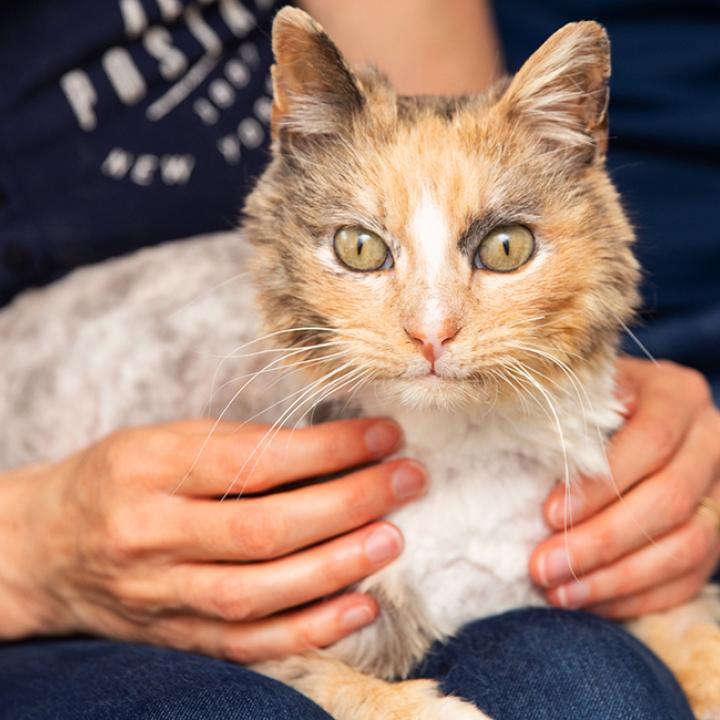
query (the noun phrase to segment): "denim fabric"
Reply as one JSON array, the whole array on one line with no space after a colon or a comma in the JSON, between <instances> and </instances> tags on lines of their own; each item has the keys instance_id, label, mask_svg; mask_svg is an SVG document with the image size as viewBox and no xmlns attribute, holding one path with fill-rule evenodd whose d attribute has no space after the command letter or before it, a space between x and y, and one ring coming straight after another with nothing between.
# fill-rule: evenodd
<instances>
[{"instance_id":1,"label":"denim fabric","mask_svg":"<svg viewBox=\"0 0 720 720\"><path fill-rule=\"evenodd\" d=\"M668 720L693 720L693 715L681 690L667 668L643 645L617 625L586 613L544 609L531 609L511 612L471 624L454 640L432 649L414 676L438 679L445 692L471 700L496 720Z\"/></svg>"},{"instance_id":2,"label":"denim fabric","mask_svg":"<svg viewBox=\"0 0 720 720\"><path fill-rule=\"evenodd\" d=\"M522 610L472 623L447 645L435 647L414 675L439 679L445 691L470 699L498 720L692 720L692 714L671 674L653 655L618 626L586 614L551 610ZM330 720L328 715L308 700L283 685L229 663L170 650L92 639L33 640L0 647L0 720Z\"/></svg>"}]
</instances>

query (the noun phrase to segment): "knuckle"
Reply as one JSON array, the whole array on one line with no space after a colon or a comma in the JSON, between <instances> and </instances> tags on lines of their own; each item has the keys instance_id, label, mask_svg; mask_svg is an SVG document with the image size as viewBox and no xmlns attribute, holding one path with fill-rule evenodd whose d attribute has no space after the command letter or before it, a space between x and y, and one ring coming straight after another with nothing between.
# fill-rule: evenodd
<instances>
[{"instance_id":1,"label":"knuckle","mask_svg":"<svg viewBox=\"0 0 720 720\"><path fill-rule=\"evenodd\" d=\"M343 506L343 511L353 526L362 524L371 518L381 514L372 512L375 498L373 492L373 488L369 486L369 482L357 482L351 484L346 490Z\"/></svg>"},{"instance_id":2,"label":"knuckle","mask_svg":"<svg viewBox=\"0 0 720 720\"><path fill-rule=\"evenodd\" d=\"M138 557L143 549L141 534L133 515L125 512L116 512L108 518L105 527L105 546L108 557L115 562L122 563L130 562Z\"/></svg>"},{"instance_id":3,"label":"knuckle","mask_svg":"<svg viewBox=\"0 0 720 720\"><path fill-rule=\"evenodd\" d=\"M225 642L222 652L224 659L237 664L248 664L256 660L255 654L251 652L251 649L243 639L234 638Z\"/></svg>"},{"instance_id":4,"label":"knuckle","mask_svg":"<svg viewBox=\"0 0 720 720\"><path fill-rule=\"evenodd\" d=\"M685 391L691 394L700 400L709 402L711 397L710 385L704 375L700 372L692 368L684 367L682 369Z\"/></svg>"},{"instance_id":5,"label":"knuckle","mask_svg":"<svg viewBox=\"0 0 720 720\"><path fill-rule=\"evenodd\" d=\"M234 535L241 550L248 558L260 560L273 558L283 554L285 543L286 534L285 520L280 512L272 512L255 506L237 518L232 529Z\"/></svg>"},{"instance_id":6,"label":"knuckle","mask_svg":"<svg viewBox=\"0 0 720 720\"><path fill-rule=\"evenodd\" d=\"M689 520L696 511L695 497L689 492L688 483L681 477L675 475L671 480L660 497L657 507L657 517L664 521L665 529L677 526Z\"/></svg>"},{"instance_id":7,"label":"knuckle","mask_svg":"<svg viewBox=\"0 0 720 720\"><path fill-rule=\"evenodd\" d=\"M235 577L227 577L217 582L211 600L211 605L214 612L220 619L229 622L241 622L257 616L252 604L252 595L246 592L244 584Z\"/></svg>"},{"instance_id":8,"label":"knuckle","mask_svg":"<svg viewBox=\"0 0 720 720\"><path fill-rule=\"evenodd\" d=\"M113 432L107 436L103 444L103 457L106 468L110 475L116 477L121 477L126 474L129 459L134 451L132 432L126 429L121 429Z\"/></svg>"},{"instance_id":9,"label":"knuckle","mask_svg":"<svg viewBox=\"0 0 720 720\"><path fill-rule=\"evenodd\" d=\"M652 456L656 464L660 464L666 461L670 456L675 443L676 433L671 423L664 419L657 418L650 420L646 420L640 430L641 431L642 443L645 448L645 452Z\"/></svg>"},{"instance_id":10,"label":"knuckle","mask_svg":"<svg viewBox=\"0 0 720 720\"><path fill-rule=\"evenodd\" d=\"M711 551L712 539L707 528L702 524L693 522L690 526L681 550L681 558L683 562L683 568L692 568L696 567L705 561ZM713 533L716 531L712 528Z\"/></svg>"}]
</instances>

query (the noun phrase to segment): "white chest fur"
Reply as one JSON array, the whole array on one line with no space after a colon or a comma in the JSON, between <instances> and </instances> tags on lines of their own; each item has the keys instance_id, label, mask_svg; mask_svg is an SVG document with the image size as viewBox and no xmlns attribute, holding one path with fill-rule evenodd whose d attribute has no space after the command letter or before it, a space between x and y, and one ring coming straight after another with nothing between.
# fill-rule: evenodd
<instances>
[{"instance_id":1,"label":"white chest fur","mask_svg":"<svg viewBox=\"0 0 720 720\"><path fill-rule=\"evenodd\" d=\"M618 405L613 398L611 372L585 381L581 390L571 387L553 395L553 408L477 409L465 412L446 413L390 406L373 397L362 403L365 413L391 415L401 422L407 435L403 453L420 460L427 468L431 479L428 495L391 515L389 519L402 529L407 548L397 561L359 586L377 595L387 613L389 604L398 606L391 623L408 622L421 626L417 633L400 631L404 639L392 638L392 648L384 657L403 658L399 666L370 657L369 647L379 648L396 629L383 621L342 643L339 651L349 661L385 675L404 673L432 640L452 635L466 622L514 608L542 604L542 597L529 580L528 561L533 548L549 532L542 518L542 504L551 488L567 474L602 474L606 469L604 439L619 424ZM397 647L409 642L416 648L410 652L399 652Z\"/></svg>"}]
</instances>

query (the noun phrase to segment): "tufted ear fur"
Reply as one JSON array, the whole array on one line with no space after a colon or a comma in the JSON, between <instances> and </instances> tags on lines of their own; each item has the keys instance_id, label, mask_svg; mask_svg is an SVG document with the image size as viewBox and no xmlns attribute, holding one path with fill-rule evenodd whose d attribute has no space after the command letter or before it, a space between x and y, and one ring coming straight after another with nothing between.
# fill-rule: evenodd
<instances>
[{"instance_id":1,"label":"tufted ear fur","mask_svg":"<svg viewBox=\"0 0 720 720\"><path fill-rule=\"evenodd\" d=\"M273 25L272 38L275 63L272 69L273 87L272 128L274 137L280 137L284 132L305 135L318 135L337 134L354 114L362 109L364 100L359 83L335 45L319 24L303 11L292 7L286 7L278 12Z\"/></svg>"},{"instance_id":2,"label":"tufted ear fur","mask_svg":"<svg viewBox=\"0 0 720 720\"><path fill-rule=\"evenodd\" d=\"M603 27L592 20L567 24L551 36L526 62L513 79L500 102L510 118L524 123L544 141L555 148L568 151L585 162L604 159L607 148L607 109L609 97L608 84L611 72L609 40Z\"/></svg>"}]
</instances>

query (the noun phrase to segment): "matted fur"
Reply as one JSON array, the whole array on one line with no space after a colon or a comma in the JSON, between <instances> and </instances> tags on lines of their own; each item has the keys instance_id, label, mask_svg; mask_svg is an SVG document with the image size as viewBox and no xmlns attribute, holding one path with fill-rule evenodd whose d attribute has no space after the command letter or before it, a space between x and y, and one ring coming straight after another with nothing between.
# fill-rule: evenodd
<instances>
[{"instance_id":1,"label":"matted fur","mask_svg":"<svg viewBox=\"0 0 720 720\"><path fill-rule=\"evenodd\" d=\"M234 234L170 244L75 273L51 287L25 294L0 314L4 366L0 379L0 461L4 467L57 459L121 425L155 422L209 411L227 417L303 423L323 400L339 400L324 412L392 414L406 428L407 452L427 465L431 482L427 495L390 516L407 539L401 558L359 585L376 596L382 609L380 620L324 652L264 664L259 668L307 693L338 720L476 720L485 716L468 702L442 696L434 682L387 682L407 675L432 642L450 636L471 619L543 601L526 573L529 554L547 532L539 508L557 479L606 471L605 440L621 421L613 391L613 368L620 329L637 305L638 267L631 250L633 234L606 171L608 44L603 28L591 22L569 24L551 37L512 79L502 80L480 97L403 98L373 69L351 70L321 28L300 10L286 8L276 16L272 162L247 202L243 232L255 251ZM719 716L718 663L717 598L710 596L668 614L638 621L632 629L671 664L702 718ZM494 227L516 222L531 228L538 245L528 264L507 275L472 268L479 240ZM393 253L393 268L359 275L338 263L331 242L338 227L360 224L384 238ZM443 350L433 364L417 345L421 334ZM260 309L270 338L261 342ZM244 275L251 265L258 297Z\"/></svg>"}]
</instances>

